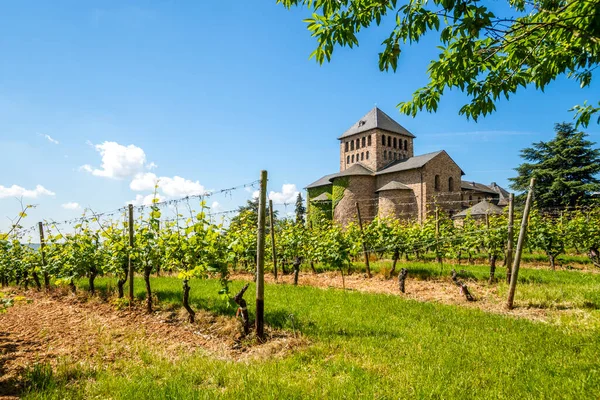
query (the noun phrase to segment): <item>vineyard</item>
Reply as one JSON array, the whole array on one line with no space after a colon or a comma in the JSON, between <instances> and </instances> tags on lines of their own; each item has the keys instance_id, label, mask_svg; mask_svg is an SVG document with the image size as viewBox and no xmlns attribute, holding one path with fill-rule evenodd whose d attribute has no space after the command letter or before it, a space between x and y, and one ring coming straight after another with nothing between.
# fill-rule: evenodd
<instances>
[{"instance_id":1,"label":"vineyard","mask_svg":"<svg viewBox=\"0 0 600 400\"><path fill-rule=\"evenodd\" d=\"M533 337L545 337L539 347L562 341L564 357L573 361L573 350L588 354L577 362L592 368L591 348L575 350L578 337L566 336L529 322L519 322L426 303L402 303L402 295L411 299L419 281L438 280L441 286L427 286L428 291L448 290L456 295L461 303L479 302L484 290L506 297L511 270L505 264L510 224L508 213L477 218L469 216L458 222L441 212L432 213L423 223L382 218L341 227L326 219L302 215L279 218L271 205L268 210L253 207L258 201L234 210L215 214L207 205L209 194L162 202L155 198L149 206L128 207L102 214L87 209L82 217L62 222L49 220L27 227L29 206L25 206L10 230L0 236L0 281L8 292L24 293L62 290L107 301L150 315L170 304L184 310L189 325L201 323L207 311L227 315L239 313L239 339L246 337L259 345L274 339L273 330L292 331L295 338L299 332L317 343L280 362L295 365L293 359L329 354L337 362L331 377L345 368L343 360L322 341L356 341L347 335L365 339L353 354L357 357L367 348L387 360L374 346L387 348L398 340L399 331L379 332L383 329L401 330L414 346L419 335L406 333L410 323L418 324L444 363L453 363L450 353L431 343L438 334L426 322L414 320L421 313L435 310L433 319L449 320L453 326L468 325L470 341L483 345L476 333L478 327L487 330L499 325L505 339L532 341L511 333L518 326ZM537 264L536 270L524 270L519 280L524 290L518 304L531 304L535 295L534 285L568 284L573 293L566 295L579 308L600 309L595 271L600 265L600 208L538 209L534 206L529 216L523 261ZM258 311L243 297L248 285L243 281L258 282L256 266L261 254L261 233L265 243L263 256L269 276L264 305L265 321L271 334L254 337L249 323ZM184 362L201 368L217 370L234 390L228 395L246 390L232 383L225 366L197 356ZM568 366L564 373L588 383L570 387L573 393L584 393L600 379L597 374L581 376ZM455 393L457 386L440 387L429 374L406 365L408 376L419 376L434 386L431 393ZM343 291L320 292L310 285L327 287L310 278L326 275L340 280ZM367 289L371 292L393 294L393 301L380 294L361 294L354 291L362 282L381 281L386 290ZM19 296L0 298L3 312L18 312ZM252 368L250 381L261 381L255 370L278 368L271 363ZM498 361L489 348L483 353L497 361L500 369L511 371L510 362ZM225 193L257 185L251 183L216 192ZM420 362L431 362L432 354L419 353ZM355 394L382 393L371 387L365 393L354 387ZM308 386L300 390L307 395L317 395ZM334 395L340 387L328 385L329 395ZM518 211L514 214L515 228L523 215ZM427 394L414 388L404 395ZM234 377L245 373L237 367L232 367ZM471 345L453 351L473 352ZM540 362L537 357L513 362ZM289 387L271 393L290 394ZM535 369L539 379L546 379L543 371ZM593 335L596 328L575 335ZM175 373L189 376L189 369ZM472 394L482 392L469 385ZM390 320L399 325L384 327ZM550 351L544 346L539 356ZM579 288L582 298L575 301ZM335 311L345 316L330 316ZM387 386L383 393L392 394ZM390 316L401 310L400 316Z\"/></svg>"}]
</instances>

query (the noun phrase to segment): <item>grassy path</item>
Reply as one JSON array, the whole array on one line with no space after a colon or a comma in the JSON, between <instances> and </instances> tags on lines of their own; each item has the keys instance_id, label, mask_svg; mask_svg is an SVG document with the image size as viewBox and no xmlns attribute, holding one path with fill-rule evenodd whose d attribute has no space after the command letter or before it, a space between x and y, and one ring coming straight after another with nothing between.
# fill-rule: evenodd
<instances>
[{"instance_id":1,"label":"grassy path","mask_svg":"<svg viewBox=\"0 0 600 400\"><path fill-rule=\"evenodd\" d=\"M111 364L96 366L91 363L74 363L73 368L86 371L81 379L72 379L67 368L63 374L56 374L45 389L31 392L27 398L112 398L116 399L203 398L382 398L516 398L523 399L554 398L594 399L600 397L600 332L595 330L560 329L552 325L486 313L475 309L405 300L393 295L346 292L340 290L268 284L265 293L267 323L275 327L300 332L310 340L311 345L287 357L248 362L215 359L201 350L178 356L176 361L154 348L137 348ZM234 314L217 296L218 282L193 280L191 296L192 306L223 314ZM153 279L153 289L163 303L178 303L181 295L180 281L174 278ZM142 281L136 283L136 293L143 298ZM233 292L241 287L242 282L233 282ZM98 286L105 287L110 281L102 278Z\"/></svg>"}]
</instances>

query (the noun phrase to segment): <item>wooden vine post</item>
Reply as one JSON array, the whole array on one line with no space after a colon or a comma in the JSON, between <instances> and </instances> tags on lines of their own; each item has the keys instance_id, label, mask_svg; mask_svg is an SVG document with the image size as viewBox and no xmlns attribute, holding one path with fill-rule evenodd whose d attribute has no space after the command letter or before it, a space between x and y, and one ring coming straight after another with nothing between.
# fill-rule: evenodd
<instances>
[{"instance_id":1,"label":"wooden vine post","mask_svg":"<svg viewBox=\"0 0 600 400\"><path fill-rule=\"evenodd\" d=\"M273 204L272 200L269 200L269 206L270 228L270 232L272 247L273 272L274 278L277 282L278 277L277 264L277 259L275 239L274 225L273 212Z\"/></svg>"},{"instance_id":2,"label":"wooden vine post","mask_svg":"<svg viewBox=\"0 0 600 400\"><path fill-rule=\"evenodd\" d=\"M513 308L515 291L517 282L521 256L527 232L528 218L533 198L535 178L531 178L529 189L527 197L520 230L512 268L512 272L508 296L507 303L507 308L511 309Z\"/></svg>"},{"instance_id":3,"label":"wooden vine post","mask_svg":"<svg viewBox=\"0 0 600 400\"><path fill-rule=\"evenodd\" d=\"M134 226L133 209L133 205L129 203L128 208L128 219L129 239L130 251L134 250L133 249L134 243ZM130 253L129 258L129 294L130 306L133 302L134 298L134 266L132 258Z\"/></svg>"},{"instance_id":4,"label":"wooden vine post","mask_svg":"<svg viewBox=\"0 0 600 400\"><path fill-rule=\"evenodd\" d=\"M360 208L358 202L356 202L357 216L361 234L361 236L363 251L365 260L366 270L368 278L372 277L370 269L369 258L369 257L365 240L364 235L363 226L360 212Z\"/></svg>"},{"instance_id":5,"label":"wooden vine post","mask_svg":"<svg viewBox=\"0 0 600 400\"><path fill-rule=\"evenodd\" d=\"M436 247L435 245L436 253L436 259L439 264L442 264L442 258L440 254L439 247L440 224L439 215L439 209L436 204L435 213L435 229Z\"/></svg>"},{"instance_id":6,"label":"wooden vine post","mask_svg":"<svg viewBox=\"0 0 600 400\"><path fill-rule=\"evenodd\" d=\"M506 263L507 272L506 274L507 284L510 284L511 280L512 268L513 253L514 231L513 227L514 223L514 194L510 192L509 197L508 224L507 240Z\"/></svg>"},{"instance_id":7,"label":"wooden vine post","mask_svg":"<svg viewBox=\"0 0 600 400\"><path fill-rule=\"evenodd\" d=\"M261 171L259 199L258 216L257 245L257 256L256 279L256 319L255 323L256 335L260 340L264 340L264 261L265 239L265 216L266 212L265 208L267 185L267 170Z\"/></svg>"},{"instance_id":8,"label":"wooden vine post","mask_svg":"<svg viewBox=\"0 0 600 400\"><path fill-rule=\"evenodd\" d=\"M46 266L45 255L45 240L43 228L43 223L39 221L38 227L39 225L40 244L41 260L42 266ZM43 275L44 279L44 285L46 290L48 290L50 285L49 277L48 272L44 269Z\"/></svg>"}]
</instances>

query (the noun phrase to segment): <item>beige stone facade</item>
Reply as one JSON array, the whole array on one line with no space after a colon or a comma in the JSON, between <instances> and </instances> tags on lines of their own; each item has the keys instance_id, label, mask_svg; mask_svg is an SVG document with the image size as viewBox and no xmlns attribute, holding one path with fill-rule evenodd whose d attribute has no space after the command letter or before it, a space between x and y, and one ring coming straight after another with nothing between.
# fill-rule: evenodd
<instances>
[{"instance_id":1,"label":"beige stone facade","mask_svg":"<svg viewBox=\"0 0 600 400\"><path fill-rule=\"evenodd\" d=\"M332 202L332 216L335 221L345 226L350 222L356 220L356 203L359 204L362 219L367 222L377 217L390 217L411 220L422 221L437 208L453 215L465 208L465 193L469 193L461 179L463 172L453 159L443 150L418 156L414 155L414 135L401 126L380 110L375 107L340 137L340 172L326 176L307 186L309 203L311 199L311 193L319 193L326 189L335 196L343 191L343 196ZM494 193L488 186L473 183L474 187L471 194L479 195L487 189Z\"/></svg>"}]
</instances>

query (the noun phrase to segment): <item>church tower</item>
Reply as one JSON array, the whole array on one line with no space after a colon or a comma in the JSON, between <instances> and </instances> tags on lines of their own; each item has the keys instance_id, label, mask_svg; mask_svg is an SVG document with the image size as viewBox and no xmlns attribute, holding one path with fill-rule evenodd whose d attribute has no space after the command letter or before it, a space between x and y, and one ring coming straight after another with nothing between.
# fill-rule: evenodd
<instances>
[{"instance_id":1,"label":"church tower","mask_svg":"<svg viewBox=\"0 0 600 400\"><path fill-rule=\"evenodd\" d=\"M340 142L340 172L359 163L373 171L378 171L400 160L405 160L414 156L413 143L415 136L382 111L375 107L338 138Z\"/></svg>"}]
</instances>

